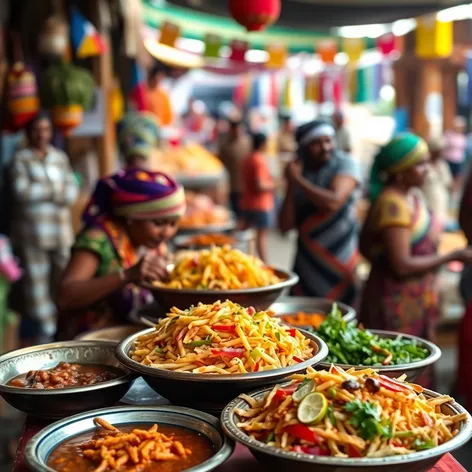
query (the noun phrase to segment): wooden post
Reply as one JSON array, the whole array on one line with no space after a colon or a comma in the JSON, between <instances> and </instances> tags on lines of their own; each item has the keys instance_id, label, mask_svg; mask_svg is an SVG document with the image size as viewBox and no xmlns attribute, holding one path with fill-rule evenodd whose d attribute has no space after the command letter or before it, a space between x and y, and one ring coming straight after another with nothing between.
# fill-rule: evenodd
<instances>
[{"instance_id":1,"label":"wooden post","mask_svg":"<svg viewBox=\"0 0 472 472\"><path fill-rule=\"evenodd\" d=\"M113 172L115 167L116 151L116 136L115 125L111 119L110 106L110 99L113 86L113 71L111 45L111 39L108 31L101 25L99 12L100 8L99 3L102 0L90 0L89 4L93 13L94 22L102 37L107 46L107 52L94 59L94 74L98 84L101 87L104 99L105 118L104 134L97 139L98 149L99 168L100 176L108 175Z\"/></svg>"}]
</instances>

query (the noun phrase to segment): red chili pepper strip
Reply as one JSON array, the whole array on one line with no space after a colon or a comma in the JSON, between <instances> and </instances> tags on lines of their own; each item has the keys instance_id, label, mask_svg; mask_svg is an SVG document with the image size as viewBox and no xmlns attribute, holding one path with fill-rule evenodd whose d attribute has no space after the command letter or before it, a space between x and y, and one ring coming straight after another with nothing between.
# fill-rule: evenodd
<instances>
[{"instance_id":1,"label":"red chili pepper strip","mask_svg":"<svg viewBox=\"0 0 472 472\"><path fill-rule=\"evenodd\" d=\"M303 362L304 361L300 358L296 356L293 356L293 358L295 361L299 363Z\"/></svg>"},{"instance_id":2,"label":"red chili pepper strip","mask_svg":"<svg viewBox=\"0 0 472 472\"><path fill-rule=\"evenodd\" d=\"M423 411L421 411L420 414L424 424L424 426L429 426L429 427L433 426L433 422L429 415L428 415Z\"/></svg>"},{"instance_id":3,"label":"red chili pepper strip","mask_svg":"<svg viewBox=\"0 0 472 472\"><path fill-rule=\"evenodd\" d=\"M296 385L285 387L287 388L279 388L276 392L274 397L278 400L282 400L291 395L295 392L298 387L298 384L294 384Z\"/></svg>"},{"instance_id":4,"label":"red chili pepper strip","mask_svg":"<svg viewBox=\"0 0 472 472\"><path fill-rule=\"evenodd\" d=\"M237 330L236 329L235 325L213 325L211 328L215 331L220 332L224 332L233 333Z\"/></svg>"},{"instance_id":5,"label":"red chili pepper strip","mask_svg":"<svg viewBox=\"0 0 472 472\"><path fill-rule=\"evenodd\" d=\"M258 372L260 367L260 363L258 362L256 362L253 369L253 372Z\"/></svg>"},{"instance_id":6,"label":"red chili pepper strip","mask_svg":"<svg viewBox=\"0 0 472 472\"><path fill-rule=\"evenodd\" d=\"M243 357L244 353L245 353L245 349L241 348L222 348L220 349L211 349L211 351L212 355L217 356L233 358L237 357L239 358Z\"/></svg>"},{"instance_id":7,"label":"red chili pepper strip","mask_svg":"<svg viewBox=\"0 0 472 472\"><path fill-rule=\"evenodd\" d=\"M289 334L290 335L293 337L296 337L296 329L290 328L291 329L286 329L286 330Z\"/></svg>"},{"instance_id":8,"label":"red chili pepper strip","mask_svg":"<svg viewBox=\"0 0 472 472\"><path fill-rule=\"evenodd\" d=\"M407 393L409 393L414 390L408 386L388 377L381 375L379 377L379 381L380 385L388 390L396 392Z\"/></svg>"},{"instance_id":9,"label":"red chili pepper strip","mask_svg":"<svg viewBox=\"0 0 472 472\"><path fill-rule=\"evenodd\" d=\"M354 458L361 458L362 456L359 450L352 445L351 444L347 444L346 449L346 451L349 457Z\"/></svg>"},{"instance_id":10,"label":"red chili pepper strip","mask_svg":"<svg viewBox=\"0 0 472 472\"><path fill-rule=\"evenodd\" d=\"M306 426L299 424L294 424L296 425L291 425L284 428L284 432L286 432L295 438L309 442L315 445L319 444L319 439L316 433Z\"/></svg>"}]
</instances>

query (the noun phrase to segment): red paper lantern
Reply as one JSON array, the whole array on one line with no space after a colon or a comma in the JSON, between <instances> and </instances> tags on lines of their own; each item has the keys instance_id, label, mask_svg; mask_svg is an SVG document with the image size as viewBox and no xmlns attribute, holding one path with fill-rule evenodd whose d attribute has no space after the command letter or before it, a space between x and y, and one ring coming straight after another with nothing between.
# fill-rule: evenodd
<instances>
[{"instance_id":1,"label":"red paper lantern","mask_svg":"<svg viewBox=\"0 0 472 472\"><path fill-rule=\"evenodd\" d=\"M230 0L229 4L231 16L239 23L246 27L247 31L259 31L276 22L280 16L281 10L281 0Z\"/></svg>"}]
</instances>

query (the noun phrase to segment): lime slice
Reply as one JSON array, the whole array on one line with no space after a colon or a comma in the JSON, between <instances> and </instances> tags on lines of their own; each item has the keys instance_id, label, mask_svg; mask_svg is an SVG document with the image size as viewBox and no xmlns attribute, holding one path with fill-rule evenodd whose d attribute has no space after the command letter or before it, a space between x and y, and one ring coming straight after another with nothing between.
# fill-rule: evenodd
<instances>
[{"instance_id":1,"label":"lime slice","mask_svg":"<svg viewBox=\"0 0 472 472\"><path fill-rule=\"evenodd\" d=\"M326 398L323 394L317 392L313 392L305 396L298 407L297 414L298 419L301 423L310 425L319 423L323 419L327 413L328 407L328 402Z\"/></svg>"},{"instance_id":2,"label":"lime slice","mask_svg":"<svg viewBox=\"0 0 472 472\"><path fill-rule=\"evenodd\" d=\"M313 380L309 379L302 382L298 388L292 395L293 400L296 402L300 402L308 395L313 392L313 391L315 387L315 383Z\"/></svg>"}]
</instances>

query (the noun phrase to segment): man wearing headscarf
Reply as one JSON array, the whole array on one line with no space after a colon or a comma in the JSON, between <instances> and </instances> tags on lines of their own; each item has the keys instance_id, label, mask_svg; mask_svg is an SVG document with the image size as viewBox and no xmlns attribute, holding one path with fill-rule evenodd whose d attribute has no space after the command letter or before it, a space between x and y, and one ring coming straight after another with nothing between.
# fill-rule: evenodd
<instances>
[{"instance_id":1,"label":"man wearing headscarf","mask_svg":"<svg viewBox=\"0 0 472 472\"><path fill-rule=\"evenodd\" d=\"M62 278L57 304L62 312L58 330L62 339L71 338L84 331L109 325L129 322L128 316L131 311L149 302L150 294L145 290L138 288L142 282L163 279L167 276L165 243L176 233L178 221L185 211L185 199L183 187L166 174L141 170L127 170L99 181L83 216L84 226L73 247L71 260Z\"/></svg>"},{"instance_id":2,"label":"man wearing headscarf","mask_svg":"<svg viewBox=\"0 0 472 472\"><path fill-rule=\"evenodd\" d=\"M298 239L294 270L300 276L300 282L293 290L293 294L338 300L350 304L355 300L356 292L354 273L357 261L357 224L355 208L355 191L360 183L360 171L356 162L347 155L335 148L335 129L329 121L316 120L299 127L296 133L298 147L298 161L289 164L286 171L287 187L287 194L280 213L279 223L281 230L285 232L292 229L298 229Z\"/></svg>"}]
</instances>

